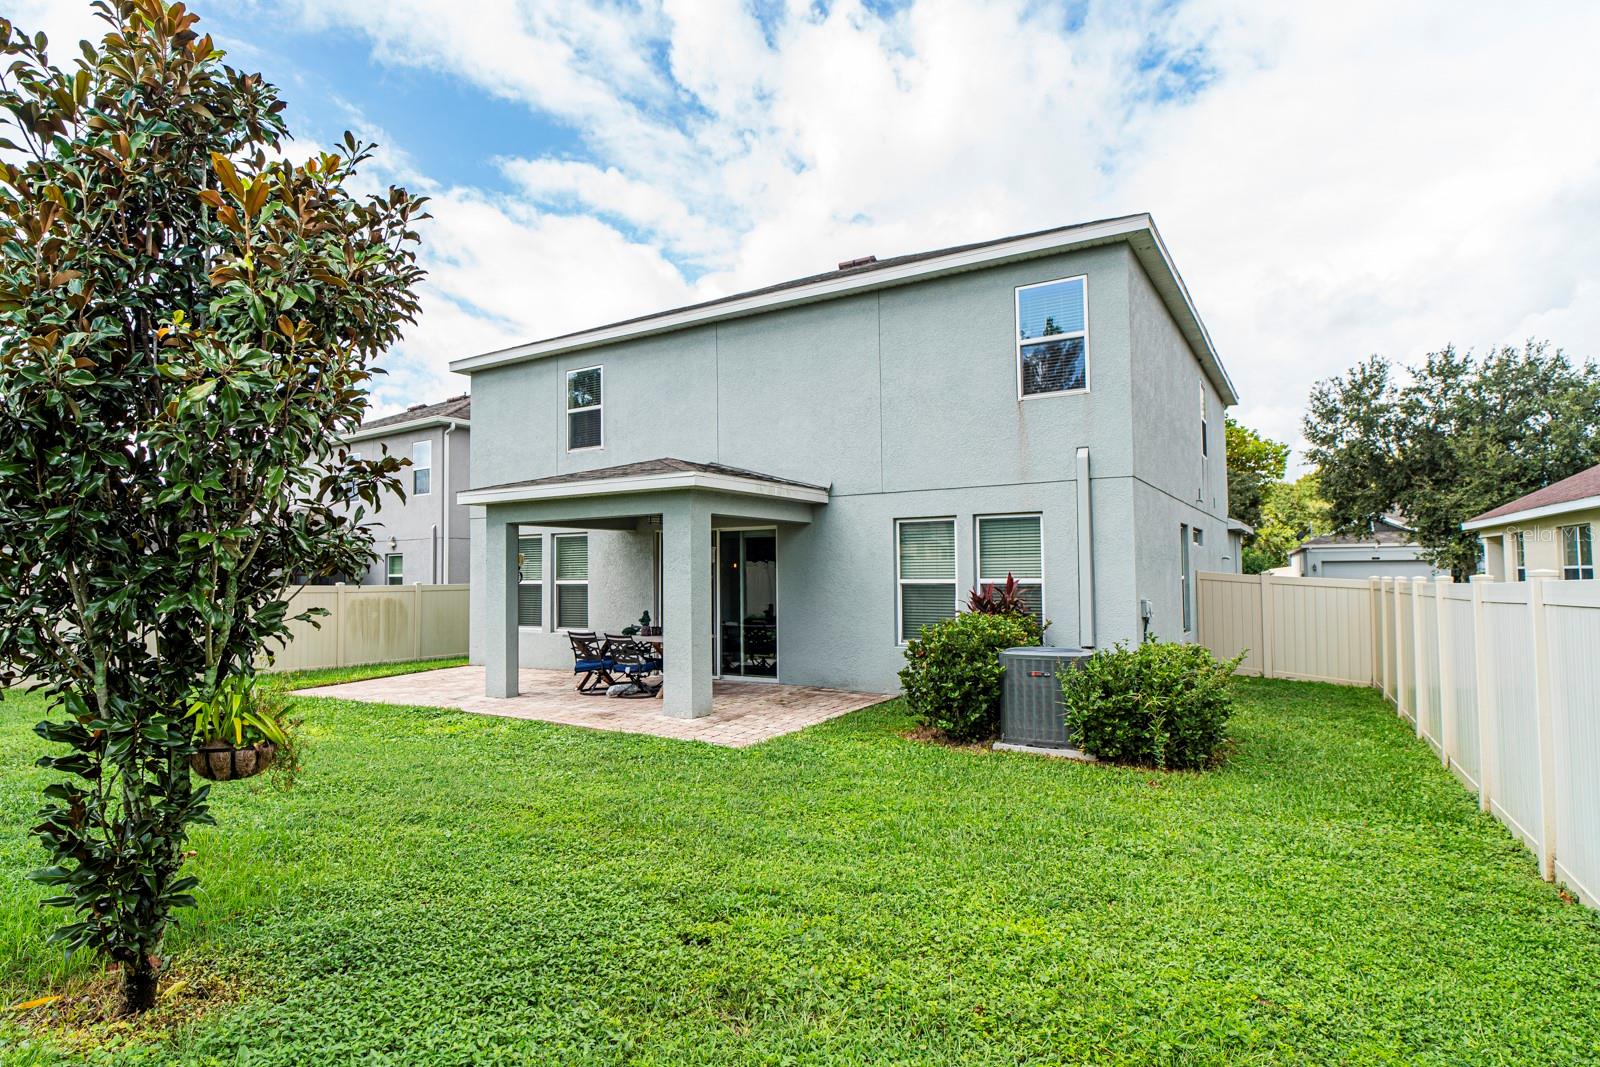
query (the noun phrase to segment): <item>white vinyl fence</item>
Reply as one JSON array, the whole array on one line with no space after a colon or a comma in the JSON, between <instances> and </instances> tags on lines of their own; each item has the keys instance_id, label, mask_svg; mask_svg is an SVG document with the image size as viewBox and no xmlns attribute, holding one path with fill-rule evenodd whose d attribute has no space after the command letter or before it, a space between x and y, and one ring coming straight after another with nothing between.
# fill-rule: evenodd
<instances>
[{"instance_id":1,"label":"white vinyl fence","mask_svg":"<svg viewBox=\"0 0 1600 1067\"><path fill-rule=\"evenodd\" d=\"M1216 654L1227 657L1249 649L1240 672L1378 687L1452 772L1479 796L1479 803L1537 855L1544 878L1563 882L1590 907L1600 907L1600 581L1555 581L1553 572L1534 571L1527 582L1452 582L1447 578L1375 578L1365 581L1209 574L1197 576L1199 638Z\"/></svg>"},{"instance_id":2,"label":"white vinyl fence","mask_svg":"<svg viewBox=\"0 0 1600 1067\"><path fill-rule=\"evenodd\" d=\"M304 587L290 599L289 612L291 616L310 608L324 608L328 613L311 622L292 623L292 641L283 649L276 649L271 669L288 670L331 667L466 655L468 650L468 585L416 585L402 586L337 585Z\"/></svg>"}]
</instances>

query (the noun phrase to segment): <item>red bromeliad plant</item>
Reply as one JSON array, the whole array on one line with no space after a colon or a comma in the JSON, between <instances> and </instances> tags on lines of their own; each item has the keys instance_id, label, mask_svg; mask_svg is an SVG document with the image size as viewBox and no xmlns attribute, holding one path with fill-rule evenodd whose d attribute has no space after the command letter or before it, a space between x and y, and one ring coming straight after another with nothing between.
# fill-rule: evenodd
<instances>
[{"instance_id":1,"label":"red bromeliad plant","mask_svg":"<svg viewBox=\"0 0 1600 1067\"><path fill-rule=\"evenodd\" d=\"M1023 595L1023 588L1013 574L1008 573L1006 581L998 586L992 582L984 583L970 592L967 607L969 611L985 614L1006 615L1033 615L1032 608L1027 604Z\"/></svg>"}]
</instances>

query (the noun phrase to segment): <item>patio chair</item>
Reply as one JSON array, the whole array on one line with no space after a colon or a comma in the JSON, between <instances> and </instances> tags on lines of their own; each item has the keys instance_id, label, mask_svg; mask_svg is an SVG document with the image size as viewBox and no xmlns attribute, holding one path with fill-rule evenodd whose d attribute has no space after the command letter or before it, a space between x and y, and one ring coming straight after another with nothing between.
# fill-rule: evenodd
<instances>
[{"instance_id":1,"label":"patio chair","mask_svg":"<svg viewBox=\"0 0 1600 1067\"><path fill-rule=\"evenodd\" d=\"M654 696L659 694L662 682L658 679L653 685L647 679L652 675L660 675L663 669L663 661L660 651L652 644L619 634L606 634L606 647L612 670L632 691Z\"/></svg>"},{"instance_id":2,"label":"patio chair","mask_svg":"<svg viewBox=\"0 0 1600 1067\"><path fill-rule=\"evenodd\" d=\"M602 693L616 681L610 671L614 666L609 649L594 631L568 631L568 635L574 657L574 676L582 675L577 684L577 691L586 694Z\"/></svg>"}]
</instances>

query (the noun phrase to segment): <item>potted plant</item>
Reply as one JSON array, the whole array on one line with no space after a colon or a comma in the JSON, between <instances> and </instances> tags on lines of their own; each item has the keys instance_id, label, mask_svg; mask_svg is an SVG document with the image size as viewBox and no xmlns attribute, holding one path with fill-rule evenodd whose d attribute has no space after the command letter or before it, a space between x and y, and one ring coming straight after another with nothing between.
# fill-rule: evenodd
<instances>
[{"instance_id":1,"label":"potted plant","mask_svg":"<svg viewBox=\"0 0 1600 1067\"><path fill-rule=\"evenodd\" d=\"M252 777L265 771L283 756L288 757L284 769L293 774L295 759L286 718L287 704L280 695L261 686L254 675L234 675L224 680L211 695L197 694L189 701L187 713L193 721L197 750L188 757L192 770L204 778L215 781L228 781Z\"/></svg>"}]
</instances>

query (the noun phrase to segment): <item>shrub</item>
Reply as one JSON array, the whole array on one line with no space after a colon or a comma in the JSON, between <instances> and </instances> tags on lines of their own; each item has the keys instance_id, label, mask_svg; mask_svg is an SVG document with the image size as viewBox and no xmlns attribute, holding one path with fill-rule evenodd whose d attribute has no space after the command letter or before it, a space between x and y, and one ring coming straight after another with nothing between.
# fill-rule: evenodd
<instances>
[{"instance_id":1,"label":"shrub","mask_svg":"<svg viewBox=\"0 0 1600 1067\"><path fill-rule=\"evenodd\" d=\"M1170 769L1200 769L1211 763L1224 739L1233 703L1226 684L1242 657L1220 662L1202 645L1150 641L1131 649L1123 645L1099 652L1062 677L1067 732L1075 745L1088 754L1113 762Z\"/></svg>"},{"instance_id":2,"label":"shrub","mask_svg":"<svg viewBox=\"0 0 1600 1067\"><path fill-rule=\"evenodd\" d=\"M1037 645L1041 639L1038 623L1030 616L966 612L923 628L905 649L907 664L899 675L908 705L924 725L937 729L954 740L980 740L993 735L998 728L1002 673L998 652L1009 647Z\"/></svg>"}]
</instances>

